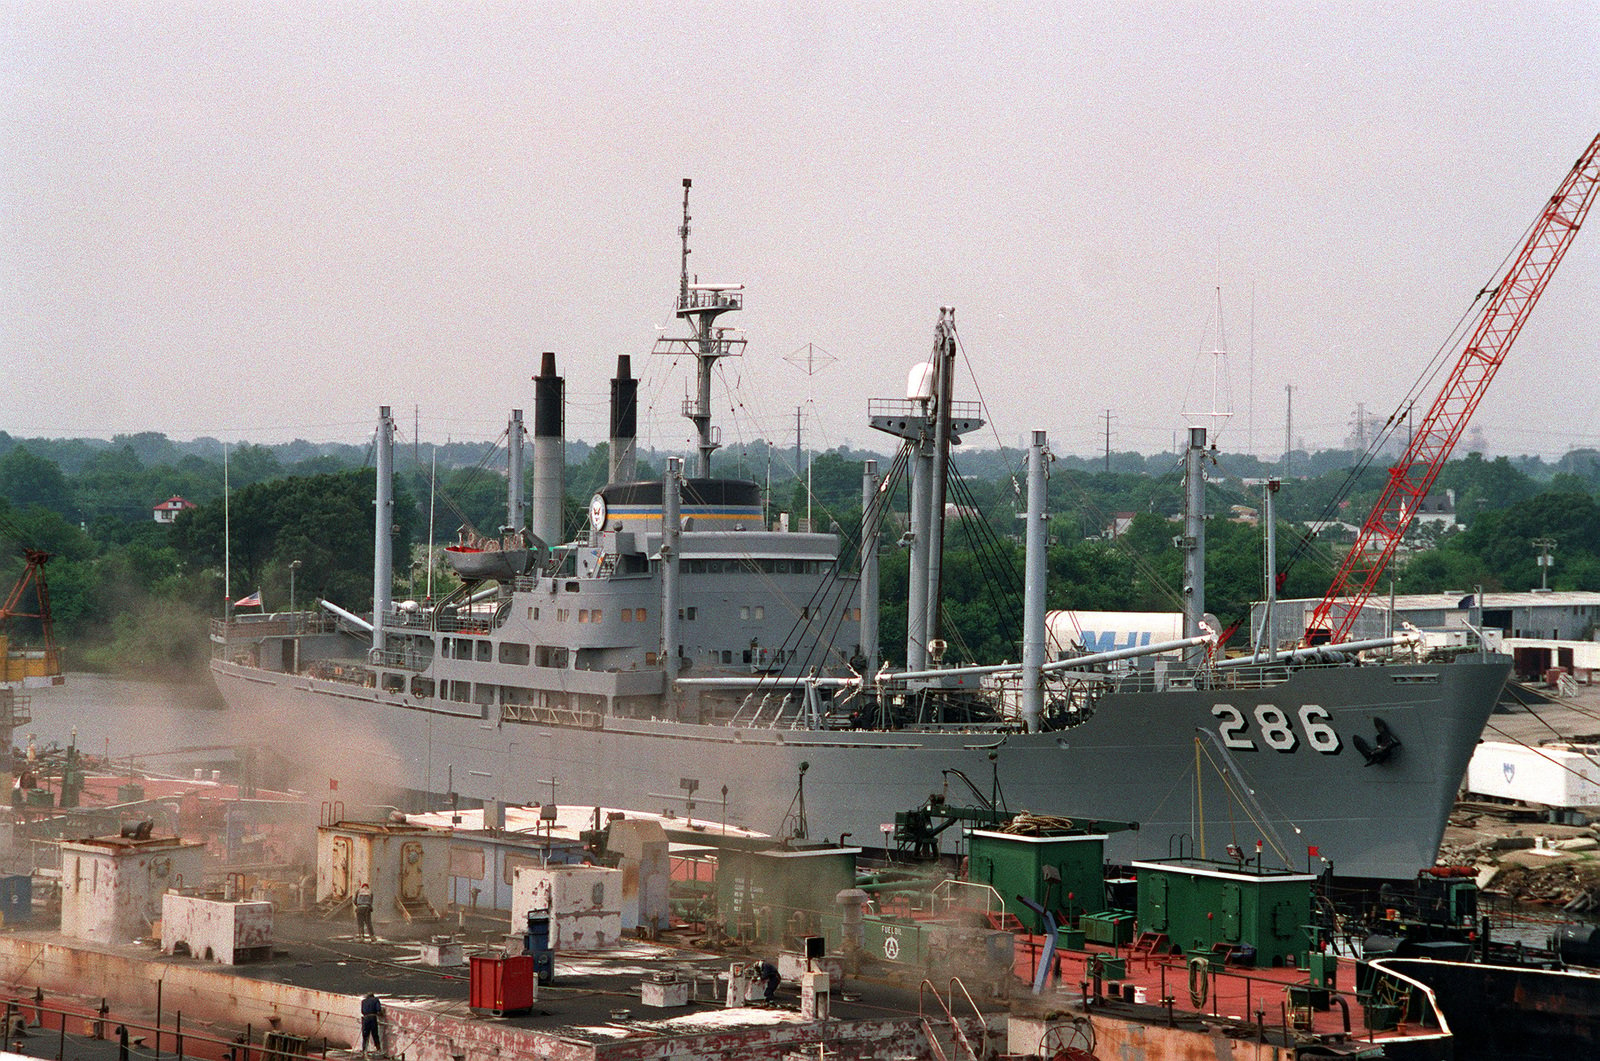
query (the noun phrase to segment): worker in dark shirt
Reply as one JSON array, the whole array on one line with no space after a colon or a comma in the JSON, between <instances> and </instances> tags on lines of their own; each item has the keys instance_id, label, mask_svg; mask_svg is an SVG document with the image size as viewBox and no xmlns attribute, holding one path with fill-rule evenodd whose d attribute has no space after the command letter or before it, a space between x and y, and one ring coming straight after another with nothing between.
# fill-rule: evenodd
<instances>
[{"instance_id":1,"label":"worker in dark shirt","mask_svg":"<svg viewBox=\"0 0 1600 1061\"><path fill-rule=\"evenodd\" d=\"M383 1050L379 1021L382 1011L381 1003L374 993L369 992L362 1000L361 1005L362 1053L367 1054L369 1041L381 1054Z\"/></svg>"},{"instance_id":2,"label":"worker in dark shirt","mask_svg":"<svg viewBox=\"0 0 1600 1061\"><path fill-rule=\"evenodd\" d=\"M774 1000L775 993L781 981L778 969L770 962L764 961L759 965L758 980L764 985L763 1000L769 1003Z\"/></svg>"}]
</instances>

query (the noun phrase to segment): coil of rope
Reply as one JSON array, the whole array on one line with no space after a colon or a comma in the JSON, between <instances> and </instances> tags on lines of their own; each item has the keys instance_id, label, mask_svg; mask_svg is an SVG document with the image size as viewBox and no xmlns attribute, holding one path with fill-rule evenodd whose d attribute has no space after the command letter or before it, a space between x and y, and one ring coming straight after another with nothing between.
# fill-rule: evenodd
<instances>
[{"instance_id":1,"label":"coil of rope","mask_svg":"<svg viewBox=\"0 0 1600 1061\"><path fill-rule=\"evenodd\" d=\"M1040 835L1047 832L1070 830L1076 826L1071 818L1060 816L1035 814L1027 811L1021 811L999 831L1016 835Z\"/></svg>"}]
</instances>

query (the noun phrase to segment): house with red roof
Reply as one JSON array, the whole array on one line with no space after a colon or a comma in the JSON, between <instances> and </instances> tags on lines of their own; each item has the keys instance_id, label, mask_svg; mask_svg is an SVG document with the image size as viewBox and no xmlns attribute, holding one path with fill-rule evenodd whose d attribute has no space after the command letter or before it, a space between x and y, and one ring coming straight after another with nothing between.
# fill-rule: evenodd
<instances>
[{"instance_id":1,"label":"house with red roof","mask_svg":"<svg viewBox=\"0 0 1600 1061\"><path fill-rule=\"evenodd\" d=\"M152 510L154 520L159 523L170 524L174 522L180 512L197 507L197 505L177 495L173 495L169 499L154 506Z\"/></svg>"}]
</instances>

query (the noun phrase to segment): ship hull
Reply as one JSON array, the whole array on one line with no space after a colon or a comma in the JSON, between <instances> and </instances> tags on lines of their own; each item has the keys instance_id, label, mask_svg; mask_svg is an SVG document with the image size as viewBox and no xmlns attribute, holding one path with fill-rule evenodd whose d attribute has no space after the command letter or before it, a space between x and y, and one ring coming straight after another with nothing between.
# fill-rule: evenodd
<instances>
[{"instance_id":1,"label":"ship hull","mask_svg":"<svg viewBox=\"0 0 1600 1061\"><path fill-rule=\"evenodd\" d=\"M1257 840L1266 842L1266 859L1346 876L1405 879L1433 861L1458 785L1509 668L1505 661L1303 669L1276 685L1105 694L1091 717L1069 729L1033 734L942 729L877 731L750 728L602 716L572 725L505 721L471 704L450 704L216 659L212 671L227 704L261 736L298 758L311 777L363 779L404 790L522 803L539 801L672 812L715 830L721 823L790 836L803 809L807 836L885 847L894 814L923 804L958 769L987 795L995 785L1012 811L1139 822L1138 831L1112 834L1106 856L1117 861L1190 853L1222 858L1229 843L1253 857ZM1400 745L1369 763L1368 752L1384 728ZM966 786L953 786L950 804L975 802Z\"/></svg>"}]
</instances>

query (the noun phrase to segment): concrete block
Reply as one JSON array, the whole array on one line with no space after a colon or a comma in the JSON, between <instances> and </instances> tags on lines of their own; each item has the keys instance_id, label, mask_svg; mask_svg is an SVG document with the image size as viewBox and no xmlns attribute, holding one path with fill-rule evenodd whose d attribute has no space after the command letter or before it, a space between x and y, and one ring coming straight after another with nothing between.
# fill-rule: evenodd
<instances>
[{"instance_id":1,"label":"concrete block","mask_svg":"<svg viewBox=\"0 0 1600 1061\"><path fill-rule=\"evenodd\" d=\"M688 1006L691 985L687 980L669 979L659 979L652 977L641 982L641 1000L643 1005L658 1008L676 1008Z\"/></svg>"},{"instance_id":2,"label":"concrete block","mask_svg":"<svg viewBox=\"0 0 1600 1061\"><path fill-rule=\"evenodd\" d=\"M514 878L511 928L513 932L525 930L527 913L534 910L549 911L551 919L551 944L557 952L598 950L617 946L622 933L621 895L622 873L618 870L588 866L552 866L548 867L517 867Z\"/></svg>"},{"instance_id":3,"label":"concrete block","mask_svg":"<svg viewBox=\"0 0 1600 1061\"><path fill-rule=\"evenodd\" d=\"M433 967L456 967L466 964L463 943L447 937L427 941L419 944L419 960L421 965Z\"/></svg>"},{"instance_id":4,"label":"concrete block","mask_svg":"<svg viewBox=\"0 0 1600 1061\"><path fill-rule=\"evenodd\" d=\"M163 896L161 941L163 953L174 954L181 948L197 959L231 965L271 957L273 908L270 902L227 902L169 893Z\"/></svg>"}]
</instances>

